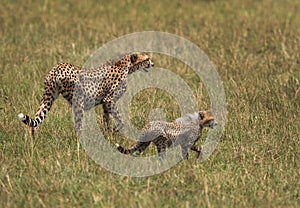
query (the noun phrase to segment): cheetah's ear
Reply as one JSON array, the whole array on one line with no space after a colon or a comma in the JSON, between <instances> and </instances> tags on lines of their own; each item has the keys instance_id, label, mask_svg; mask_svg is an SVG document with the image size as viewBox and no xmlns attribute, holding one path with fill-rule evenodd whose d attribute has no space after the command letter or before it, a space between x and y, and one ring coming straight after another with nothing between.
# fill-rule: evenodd
<instances>
[{"instance_id":1,"label":"cheetah's ear","mask_svg":"<svg viewBox=\"0 0 300 208\"><path fill-rule=\"evenodd\" d=\"M136 62L137 58L137 54L132 54L130 59L132 63Z\"/></svg>"},{"instance_id":2,"label":"cheetah's ear","mask_svg":"<svg viewBox=\"0 0 300 208\"><path fill-rule=\"evenodd\" d=\"M199 113L199 117L202 121L204 118L204 113L205 112L201 111Z\"/></svg>"}]
</instances>

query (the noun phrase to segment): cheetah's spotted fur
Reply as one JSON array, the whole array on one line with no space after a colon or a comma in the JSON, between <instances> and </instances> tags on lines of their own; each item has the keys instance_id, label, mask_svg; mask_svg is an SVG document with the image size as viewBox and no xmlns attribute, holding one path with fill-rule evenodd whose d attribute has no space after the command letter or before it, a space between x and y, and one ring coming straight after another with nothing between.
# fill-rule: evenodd
<instances>
[{"instance_id":1,"label":"cheetah's spotted fur","mask_svg":"<svg viewBox=\"0 0 300 208\"><path fill-rule=\"evenodd\" d=\"M83 112L90 109L102 103L104 115L103 116L106 129L109 128L109 115L111 114L115 121L117 129L120 129L123 125L122 119L116 106L117 101L125 92L127 88L127 76L132 73L138 70L151 68L154 64L146 54L137 52L123 56L120 60L119 60L112 64L105 64L93 69L86 69L66 63L57 64L48 74L44 82L44 91L39 109L33 119L23 113L19 114L19 119L28 126L32 128L32 133L42 123L56 98L57 98L60 93L73 107L75 122L75 127L76 131L80 131L82 123Z\"/></svg>"},{"instance_id":2,"label":"cheetah's spotted fur","mask_svg":"<svg viewBox=\"0 0 300 208\"><path fill-rule=\"evenodd\" d=\"M199 157L201 150L195 144L202 135L202 129L205 127L213 128L218 123L216 123L212 114L210 111L200 111L192 114L188 114L185 116L177 119L171 123L163 121L153 121L146 125L142 131L140 135L137 143L132 147L128 149L116 144L117 148L121 153L128 154L132 154L136 152L142 153L150 144L152 142L156 145L159 156L164 157L167 146L168 147L179 145L181 146L182 154L183 158L188 159L188 150L190 149L197 152Z\"/></svg>"}]
</instances>

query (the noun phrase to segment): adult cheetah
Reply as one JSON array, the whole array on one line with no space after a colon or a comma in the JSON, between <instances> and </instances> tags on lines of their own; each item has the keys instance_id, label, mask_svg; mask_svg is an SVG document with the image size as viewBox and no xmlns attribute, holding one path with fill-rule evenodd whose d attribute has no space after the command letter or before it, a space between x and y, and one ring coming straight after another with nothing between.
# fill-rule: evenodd
<instances>
[{"instance_id":1,"label":"adult cheetah","mask_svg":"<svg viewBox=\"0 0 300 208\"><path fill-rule=\"evenodd\" d=\"M117 130L118 129L122 128L123 124L121 116L118 111L116 104L117 100L124 94L127 89L127 76L136 71L143 69L146 71L155 65L145 53L135 52L124 56L120 59L110 64L106 64L102 65L97 68L87 69L67 63L61 63L54 67L48 74L44 82L44 91L39 109L36 114L34 120L25 114L21 113L18 116L21 121L32 129L33 134L45 118L55 100L60 93L72 106L74 115L76 132L79 133L82 126L82 119L84 111L88 110L97 105L102 104L104 113L103 118L106 129L108 129L110 125L109 116L111 114L115 121Z\"/></svg>"}]
</instances>

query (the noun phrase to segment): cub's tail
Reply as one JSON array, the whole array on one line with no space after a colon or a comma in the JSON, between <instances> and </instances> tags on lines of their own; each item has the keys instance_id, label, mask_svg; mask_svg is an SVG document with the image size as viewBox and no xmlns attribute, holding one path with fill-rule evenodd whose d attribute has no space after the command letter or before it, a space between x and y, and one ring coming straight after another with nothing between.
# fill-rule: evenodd
<instances>
[{"instance_id":1,"label":"cub's tail","mask_svg":"<svg viewBox=\"0 0 300 208\"><path fill-rule=\"evenodd\" d=\"M116 144L116 147L118 151L124 154L132 154L135 150L135 148L133 148L127 149L118 144Z\"/></svg>"}]
</instances>

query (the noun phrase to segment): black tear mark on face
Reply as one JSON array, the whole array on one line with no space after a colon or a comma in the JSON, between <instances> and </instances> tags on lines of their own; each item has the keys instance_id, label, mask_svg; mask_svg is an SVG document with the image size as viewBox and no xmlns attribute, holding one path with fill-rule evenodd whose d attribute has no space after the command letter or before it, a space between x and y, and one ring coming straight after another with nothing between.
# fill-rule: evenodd
<instances>
[{"instance_id":1,"label":"black tear mark on face","mask_svg":"<svg viewBox=\"0 0 300 208\"><path fill-rule=\"evenodd\" d=\"M199 115L200 119L203 120L204 118L204 112L201 112L200 110Z\"/></svg>"},{"instance_id":2,"label":"black tear mark on face","mask_svg":"<svg viewBox=\"0 0 300 208\"><path fill-rule=\"evenodd\" d=\"M136 55L138 54L132 54L130 59L132 63L136 62L138 56Z\"/></svg>"}]
</instances>

